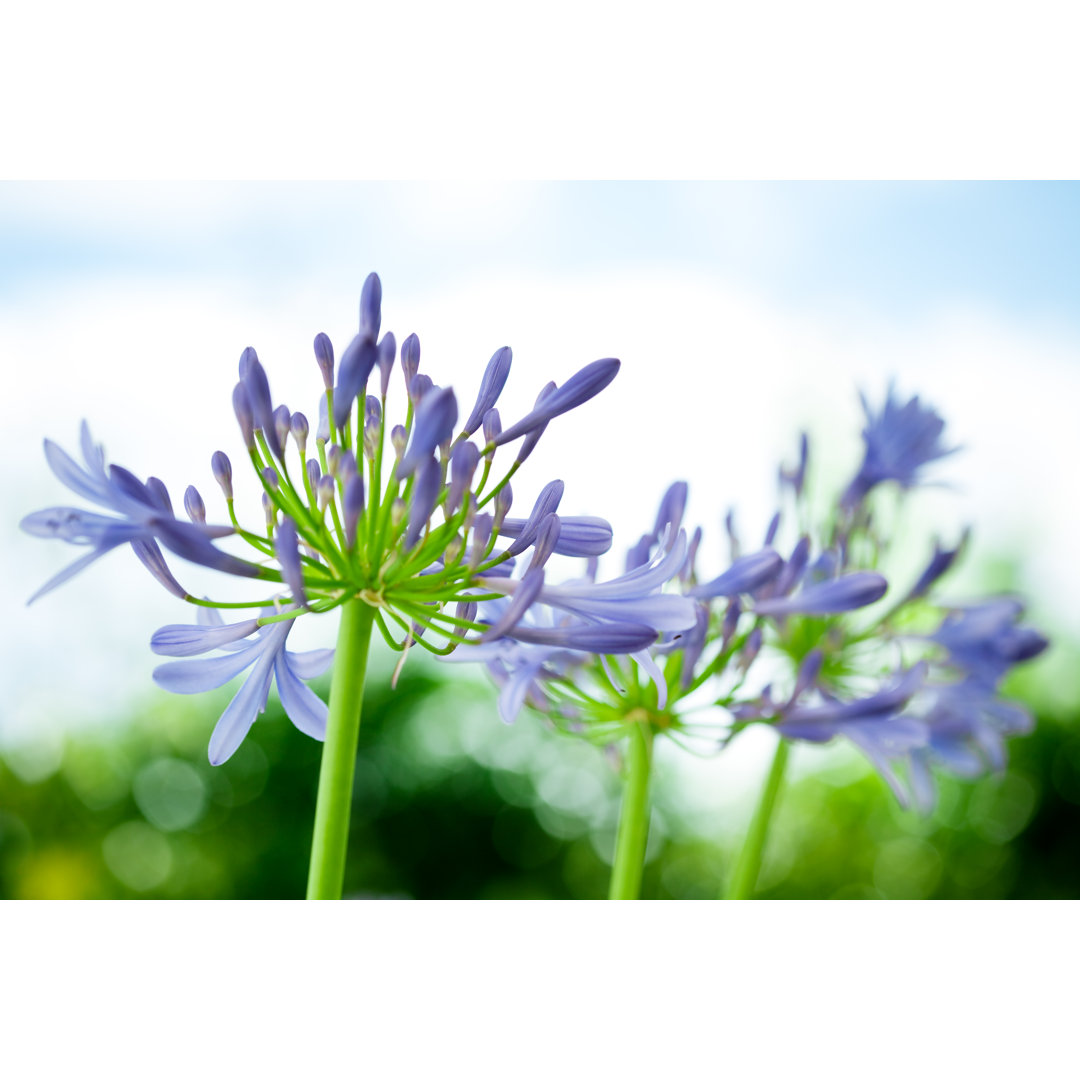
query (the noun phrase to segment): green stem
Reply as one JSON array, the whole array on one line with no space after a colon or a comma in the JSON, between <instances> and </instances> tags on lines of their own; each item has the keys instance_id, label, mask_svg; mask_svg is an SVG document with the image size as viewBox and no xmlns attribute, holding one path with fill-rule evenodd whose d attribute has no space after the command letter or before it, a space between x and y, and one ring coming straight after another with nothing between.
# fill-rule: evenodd
<instances>
[{"instance_id":1,"label":"green stem","mask_svg":"<svg viewBox=\"0 0 1080 1080\"><path fill-rule=\"evenodd\" d=\"M751 899L755 890L771 819L777 800L784 773L789 751L789 742L781 737L759 802L751 822L727 895L728 900Z\"/></svg>"},{"instance_id":2,"label":"green stem","mask_svg":"<svg viewBox=\"0 0 1080 1080\"><path fill-rule=\"evenodd\" d=\"M639 721L631 724L629 741L626 784L620 813L615 856L609 894L610 900L639 899L649 823L649 786L652 752L652 730L648 723Z\"/></svg>"},{"instance_id":3,"label":"green stem","mask_svg":"<svg viewBox=\"0 0 1080 1080\"><path fill-rule=\"evenodd\" d=\"M375 609L357 598L343 604L332 677L326 737L322 754L307 893L307 899L340 899L343 887L356 756L366 667Z\"/></svg>"}]
</instances>

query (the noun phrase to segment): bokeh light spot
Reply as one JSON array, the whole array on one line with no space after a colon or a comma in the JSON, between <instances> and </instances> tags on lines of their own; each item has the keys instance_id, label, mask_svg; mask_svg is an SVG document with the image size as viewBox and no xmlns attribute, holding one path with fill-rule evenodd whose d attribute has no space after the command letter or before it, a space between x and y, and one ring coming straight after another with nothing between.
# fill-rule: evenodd
<instances>
[{"instance_id":1,"label":"bokeh light spot","mask_svg":"<svg viewBox=\"0 0 1080 1080\"><path fill-rule=\"evenodd\" d=\"M983 838L993 843L1004 844L1016 837L1025 827L1033 814L1037 801L1036 792L1030 781L1018 774L1008 774L982 782L973 792L969 804L969 815L974 831Z\"/></svg>"},{"instance_id":2,"label":"bokeh light spot","mask_svg":"<svg viewBox=\"0 0 1080 1080\"><path fill-rule=\"evenodd\" d=\"M166 881L172 869L173 860L170 845L164 836L150 826L140 821L129 821L117 827L107 834L103 842L103 856L109 869L123 884L136 891L147 892L160 886Z\"/></svg>"},{"instance_id":3,"label":"bokeh light spot","mask_svg":"<svg viewBox=\"0 0 1080 1080\"><path fill-rule=\"evenodd\" d=\"M875 861L873 874L874 886L888 899L925 899L934 893L942 877L943 864L940 854L934 846L924 840L913 837L903 837L883 845Z\"/></svg>"},{"instance_id":4,"label":"bokeh light spot","mask_svg":"<svg viewBox=\"0 0 1080 1080\"><path fill-rule=\"evenodd\" d=\"M202 776L191 764L178 759L162 757L150 762L136 773L133 783L133 794L139 808L150 823L162 831L176 831L190 827L202 817L206 810L208 798L207 786Z\"/></svg>"}]
</instances>

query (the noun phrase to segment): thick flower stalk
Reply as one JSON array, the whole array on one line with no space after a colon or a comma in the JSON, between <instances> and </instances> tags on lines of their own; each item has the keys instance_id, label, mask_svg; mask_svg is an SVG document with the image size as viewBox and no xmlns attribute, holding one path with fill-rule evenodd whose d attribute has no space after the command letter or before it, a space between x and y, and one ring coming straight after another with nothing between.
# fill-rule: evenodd
<instances>
[{"instance_id":1,"label":"thick flower stalk","mask_svg":"<svg viewBox=\"0 0 1080 1080\"><path fill-rule=\"evenodd\" d=\"M34 600L114 548L128 542L155 578L177 597L200 608L198 623L163 627L151 639L152 650L171 659L153 672L158 685L177 693L200 693L246 675L210 737L210 761L220 765L236 751L276 686L286 713L301 732L324 740L309 896L340 896L360 707L370 638L375 631L403 657L415 645L443 656L491 627L475 617L477 603L502 597L517 560L531 551L537 575L549 554L595 558L611 545L611 528L602 518L562 518L560 533L549 525L564 489L561 480L548 485L527 519L511 518L511 480L551 421L594 397L615 378L620 361L606 358L587 365L560 385L546 384L531 411L504 430L496 405L511 370L512 350L500 347L489 360L464 423L455 393L420 370L420 339L411 334L398 349L393 333L381 333L381 282L373 273L363 287L358 331L337 359L330 338L319 333L313 345L322 384L312 425L306 415L274 400L266 371L253 348L243 350L232 401L248 461L263 492L260 525L241 525L234 496L232 462L222 450L213 453L210 469L223 494L229 524L207 525L205 500L193 486L182 500L189 521L177 519L164 484L152 477L144 483L121 466L107 466L83 424L81 466L50 440L45 443L47 461L61 483L109 513L59 507L31 514L21 524L30 533L89 547L90 551L39 589ZM161 548L193 562L266 583L250 602L222 602L193 596L173 577ZM295 654L285 647L295 621L341 609L337 649ZM334 664L329 707L305 683ZM219 549L217 542L231 535L248 546L246 557ZM611 632L643 644L639 625L628 633L611 618ZM215 609L232 609L237 621L225 622ZM389 410L395 396L402 402L395 423ZM390 393L395 367L399 372L399 392Z\"/></svg>"},{"instance_id":2,"label":"thick flower stalk","mask_svg":"<svg viewBox=\"0 0 1080 1080\"><path fill-rule=\"evenodd\" d=\"M560 729L621 750L627 783L613 869L612 898L638 895L648 816L648 773L657 739L700 753L716 753L751 724L769 724L781 739L732 884L731 896L751 895L791 743L847 739L867 757L904 805L928 811L934 806L933 767L969 778L1005 765L1005 739L1031 728L1026 711L998 697L1001 681L1012 666L1037 656L1048 644L1039 632L1019 624L1020 603L1000 598L965 606L939 599L939 586L961 551L934 544L924 571L905 589L886 578L890 543L874 527L871 506L876 488L893 483L904 493L916 485L923 467L944 455L941 419L915 399L899 406L890 393L880 414L867 409L863 463L823 519L814 524L806 495L809 440L802 435L797 466L779 470L784 509L769 522L762 546L744 554L730 512L727 516L728 566L704 581L697 570L703 531L688 540L681 528L689 491L681 481L665 492L653 528L628 551L624 576L599 585L593 577L560 585L528 579L488 584L513 599L481 601L478 616L499 630L497 639L453 658L483 661L500 689L499 712L509 722L528 706ZM657 631L650 645L618 649L570 643L583 626L598 634L609 617ZM785 516L804 525L781 544Z\"/></svg>"}]
</instances>

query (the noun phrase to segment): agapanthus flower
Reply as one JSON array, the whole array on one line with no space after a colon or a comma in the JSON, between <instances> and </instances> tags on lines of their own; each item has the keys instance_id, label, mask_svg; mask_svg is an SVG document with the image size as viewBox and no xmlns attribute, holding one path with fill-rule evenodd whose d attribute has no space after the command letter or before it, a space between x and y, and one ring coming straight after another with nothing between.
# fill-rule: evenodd
<instances>
[{"instance_id":1,"label":"agapanthus flower","mask_svg":"<svg viewBox=\"0 0 1080 1080\"><path fill-rule=\"evenodd\" d=\"M785 741L816 742L846 739L861 750L904 804L926 808L930 763L946 768L963 758L1000 768L1006 738L1027 730L1023 711L995 696L1002 677L1012 664L1035 657L1047 644L1040 633L1018 624L1019 606L1005 600L946 610L939 629L916 638L895 628L909 605L934 606L934 592L963 549L936 548L913 588L890 605L875 606L888 592L888 539L873 529L869 514L850 512L875 485L889 480L906 490L920 480L923 466L947 454L939 416L916 399L900 406L890 391L881 414L868 413L865 461L830 516L815 527L804 504L810 440L801 437L798 465L780 472L782 496L795 501L801 533L781 545L786 512L778 510L764 531L764 546L743 555L731 512L726 519L731 563L717 575L700 581L696 563L708 540L699 528L690 553L682 526L689 495L685 482L674 483L663 496L654 525L626 552L624 577L600 584L591 579L557 585L537 571L487 586L510 597L479 606L497 611L500 635L522 627L523 637L485 644L482 655L499 685L504 719L529 704L559 726L602 742L622 740L643 721L656 733L719 751L750 724L769 724ZM658 635L649 648L594 656L567 648L565 634L581 619L618 620L653 625ZM899 635L914 656L899 668L890 656ZM537 512L515 529L534 530L553 505L539 502ZM663 584L660 590L633 595L633 582ZM662 619L669 606L679 622Z\"/></svg>"},{"instance_id":2,"label":"agapanthus flower","mask_svg":"<svg viewBox=\"0 0 1080 1080\"><path fill-rule=\"evenodd\" d=\"M585 365L561 386L548 382L530 413L504 428L495 407L510 374L512 354L508 346L496 350L483 373L475 403L462 424L456 393L420 370L420 341L414 333L404 339L400 357L404 395L399 424L392 419L391 378L397 354L396 337L382 327L382 285L373 273L362 289L358 330L337 360L329 336L319 333L313 343L320 377L314 437L305 414L275 400L267 370L253 347L242 350L231 398L245 452L262 489L263 526L244 528L236 514L231 460L216 450L210 468L225 498L229 525L207 524L207 504L193 486L184 495L188 522L176 519L165 486L153 477L144 483L117 465L106 471L103 454L82 428L83 467L47 440L46 457L60 481L114 516L61 507L27 516L22 525L29 532L91 546L90 553L47 583L40 596L112 548L127 543L169 591L200 608L249 608L260 613L231 626L168 627L153 638L157 652L219 641L236 655L164 665L155 674L160 685L182 693L223 683L250 665L252 672L215 730L210 756L216 764L233 752L264 704L271 682L275 680L287 712L302 731L321 739L326 713L303 682L315 671L311 663L283 650L293 621L360 604L388 645L404 654L415 644L443 656L491 627L475 618L474 600L495 597L491 584L509 579L518 557L543 544L564 556L595 557L611 546L611 527L600 517L567 517L558 534L542 531L543 506L524 522L507 517L511 499L509 482L551 421L597 395L616 376L620 361L608 358ZM270 592L246 604L193 598L171 576L160 547L191 561L270 584ZM656 631L621 620L617 640L602 637L593 624L567 633L577 647L637 645ZM248 559L221 550L214 542L232 534L250 547ZM557 480L546 488L556 506L564 485ZM515 458L506 462L503 447L521 441ZM227 636L243 630L238 647ZM502 477L492 469L503 460Z\"/></svg>"},{"instance_id":3,"label":"agapanthus flower","mask_svg":"<svg viewBox=\"0 0 1080 1080\"><path fill-rule=\"evenodd\" d=\"M954 452L957 447L946 447L942 441L944 422L933 409L921 404L917 395L901 405L894 397L894 389L890 386L882 410L875 415L864 394L861 398L867 421L863 434L865 449L863 462L841 499L841 504L846 507L854 507L877 485L890 480L904 489L910 488L920 481L923 467Z\"/></svg>"}]
</instances>

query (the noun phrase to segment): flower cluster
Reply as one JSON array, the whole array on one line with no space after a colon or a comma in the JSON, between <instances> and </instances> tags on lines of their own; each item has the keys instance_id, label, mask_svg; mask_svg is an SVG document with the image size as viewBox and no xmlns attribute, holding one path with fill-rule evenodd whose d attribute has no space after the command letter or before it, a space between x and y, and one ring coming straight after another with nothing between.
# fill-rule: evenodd
<instances>
[{"instance_id":1,"label":"flower cluster","mask_svg":"<svg viewBox=\"0 0 1080 1080\"><path fill-rule=\"evenodd\" d=\"M664 496L653 528L628 551L624 575L597 585L594 564L588 579L556 586L520 580L488 581L487 587L512 597L481 602L477 618L498 630L497 638L450 659L484 661L499 688L502 719L511 722L526 704L547 716L556 726L603 744L618 742L640 725L681 743L720 749L752 723L769 723L784 739L820 743L845 736L868 757L903 803L927 810L933 806L932 763L966 777L1004 767L1006 737L1028 731L1032 720L1022 708L999 697L1001 681L1013 665L1037 656L1048 644L1040 633L1019 623L1021 605L1010 597L963 605L937 600L937 588L963 547L935 547L918 579L891 602L879 603L897 592L880 569L887 561L889 543L873 528L871 505L880 486L894 483L903 493L917 484L924 467L950 452L940 443L944 422L915 398L900 405L891 387L883 407L876 415L866 403L865 460L818 527L779 543L784 513L774 515L761 546L745 554L728 513L729 567L716 577L700 582L696 568L702 530L688 538L682 526L688 494L686 483L674 483ZM622 650L623 657L591 655L569 644L615 614L625 624L641 622L662 632L658 640ZM792 520L806 522L811 515L805 490L810 441L802 435L797 466L780 469L780 490Z\"/></svg>"},{"instance_id":2,"label":"flower cluster","mask_svg":"<svg viewBox=\"0 0 1080 1080\"><path fill-rule=\"evenodd\" d=\"M163 482L151 476L145 483L119 465L108 466L84 422L81 435L82 466L47 439L45 457L59 481L109 514L61 506L29 515L21 523L26 532L86 546L91 550L34 593L35 600L117 546L128 543L157 580L179 598L201 608L198 624L166 626L151 638L154 652L174 659L156 669L154 679L170 692L195 693L218 687L247 670L246 680L220 719L210 743L210 760L217 765L233 753L264 706L274 681L286 712L297 728L318 739L326 730L327 708L304 682L329 667L333 650L298 655L285 649L296 618L325 614L357 598L372 609L375 625L390 646L403 653L416 643L441 655L453 651L471 631L493 633L475 618L476 605L518 587L517 601L543 582L544 564L552 553L593 559L611 547L611 528L602 518L555 517L564 487L559 480L547 485L527 518L513 518L510 480L523 465L551 421L598 395L618 373L619 360L597 359L559 385L549 381L526 416L504 428L496 405L511 370L511 348L498 348L485 368L472 409L461 423L457 396L420 370L420 341L413 333L398 347L393 333L381 333L381 282L373 273L361 291L359 330L337 360L329 337L318 334L313 351L323 381L314 426L304 414L274 401L266 371L253 348L243 350L232 400L247 456L262 488L263 528L242 527L234 501L232 463L222 450L212 454L211 471L224 496L229 525L207 524L206 504L196 488L188 487L182 504L189 520L177 519ZM192 562L267 583L271 593L244 603L220 603L190 595L167 566L162 548ZM623 623L621 610L602 617L605 629L580 632L575 647L620 652L643 648L656 638L659 626ZM394 371L399 370L405 396L399 422L391 422L388 405ZM223 551L216 542L233 534L249 546L247 558ZM254 614L238 622L223 624L216 608L250 609ZM510 577L518 557L532 555L521 583ZM517 451L495 480L494 461L513 451ZM525 641L528 631L511 618L506 628ZM191 659L219 649L225 655Z\"/></svg>"}]
</instances>

